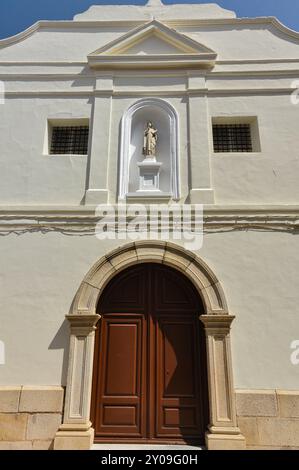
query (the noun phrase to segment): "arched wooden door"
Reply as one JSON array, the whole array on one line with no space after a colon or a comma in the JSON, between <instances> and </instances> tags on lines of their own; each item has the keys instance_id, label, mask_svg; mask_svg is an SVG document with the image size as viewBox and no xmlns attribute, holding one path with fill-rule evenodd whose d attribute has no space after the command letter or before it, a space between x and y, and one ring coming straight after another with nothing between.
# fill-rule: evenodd
<instances>
[{"instance_id":1,"label":"arched wooden door","mask_svg":"<svg viewBox=\"0 0 299 470\"><path fill-rule=\"evenodd\" d=\"M149 263L127 268L110 281L99 302L98 311L102 316L96 336L91 417L95 429L95 441L116 441L203 442L207 422L208 410L205 343L204 334L198 316L203 313L203 305L191 282L178 272L163 265Z\"/></svg>"}]
</instances>

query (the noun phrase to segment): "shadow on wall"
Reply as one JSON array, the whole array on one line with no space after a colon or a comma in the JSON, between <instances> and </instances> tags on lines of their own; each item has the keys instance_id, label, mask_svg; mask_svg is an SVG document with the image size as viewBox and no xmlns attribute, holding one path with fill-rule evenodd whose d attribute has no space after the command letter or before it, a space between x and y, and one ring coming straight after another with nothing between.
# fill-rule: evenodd
<instances>
[{"instance_id":1,"label":"shadow on wall","mask_svg":"<svg viewBox=\"0 0 299 470\"><path fill-rule=\"evenodd\" d=\"M61 376L61 385L66 387L67 377L68 358L69 352L69 339L70 335L69 324L66 318L61 325L53 339L50 344L48 348L50 350L59 350L63 349L63 356Z\"/></svg>"},{"instance_id":2,"label":"shadow on wall","mask_svg":"<svg viewBox=\"0 0 299 470\"><path fill-rule=\"evenodd\" d=\"M181 437L187 445L204 445L205 439L205 432L208 427L209 421L209 404L207 379L205 333L200 321L196 319L199 327L197 333L194 328L195 324L189 329L190 325L180 325L181 335L178 341L178 334L171 326L167 328L163 327L163 323L159 325L163 339L164 345L164 355L172 358L170 362L166 363L166 357L164 357L166 368L165 377L161 378L164 385L163 399L168 399L173 400L172 410L164 408L164 413L165 419L167 419L166 412L172 411L172 415L167 416L170 420L175 419L177 427ZM190 437L190 430L200 435L195 438ZM189 341L193 336L193 340Z\"/></svg>"}]
</instances>

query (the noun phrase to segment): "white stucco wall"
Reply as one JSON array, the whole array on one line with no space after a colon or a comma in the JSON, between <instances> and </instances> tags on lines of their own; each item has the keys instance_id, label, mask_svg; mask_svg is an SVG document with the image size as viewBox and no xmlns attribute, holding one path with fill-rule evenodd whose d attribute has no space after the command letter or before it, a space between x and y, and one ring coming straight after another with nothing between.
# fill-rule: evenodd
<instances>
[{"instance_id":1,"label":"white stucco wall","mask_svg":"<svg viewBox=\"0 0 299 470\"><path fill-rule=\"evenodd\" d=\"M216 202L227 204L233 203L260 204L258 203L294 204L299 201L299 187L298 183L299 167L299 156L296 143L297 137L297 124L299 116L299 106L291 105L290 95L276 96L270 94L266 96L213 97L209 99L209 108L210 116L224 117L231 116L256 116L258 120L258 125L260 137L261 152L249 154L222 154L216 153L211 156L212 168L212 176Z\"/></svg>"},{"instance_id":2,"label":"white stucco wall","mask_svg":"<svg viewBox=\"0 0 299 470\"><path fill-rule=\"evenodd\" d=\"M1 330L0 339L6 343L6 364L1 366L0 385L31 384L65 384L68 341L68 325L63 316L68 313L75 294L87 271L101 256L120 245L118 241L101 242L93 236L68 236L57 233L39 234L26 234L20 236L12 235L1 238L0 245L1 273ZM222 283L228 303L230 313L236 315L232 330L233 360L236 387L259 389L298 389L299 366L292 365L290 359L291 352L290 345L294 339L299 339L298 318L298 293L299 289L298 272L299 255L297 237L291 234L250 232L239 232L206 234L203 247L198 253L217 275Z\"/></svg>"},{"instance_id":3,"label":"white stucco wall","mask_svg":"<svg viewBox=\"0 0 299 470\"><path fill-rule=\"evenodd\" d=\"M297 141L297 123L299 115L299 106L292 105L289 94L277 95L273 93L266 96L247 96L208 97L209 115L209 127L213 117L257 117L260 137L261 152L250 154L214 154L212 140L199 120L198 133L200 137L196 151L196 158L200 159L205 157L206 141L209 145L212 182L217 203L252 203L295 204L299 202L299 189L298 182L299 160ZM86 186L88 156L49 156L44 154L47 120L57 118L92 118L92 106L88 98L72 97L59 98L55 97L25 97L21 98L9 97L1 107L0 122L1 143L0 166L1 173L0 198L2 204L79 204L83 200ZM123 113L139 98L123 96L113 98L111 113L110 153L108 157L109 201L114 202L117 197L118 163L119 155L120 124ZM182 200L186 200L189 191L188 180L189 162L187 124L187 98L166 96L166 100L177 110L180 122L180 179ZM156 83L160 82L162 90L166 79L156 77ZM122 83L122 87L126 88L128 79L118 80L118 84ZM104 151L98 158L108 159ZM153 79L152 87L158 86ZM171 83L167 86L171 89Z\"/></svg>"},{"instance_id":4,"label":"white stucco wall","mask_svg":"<svg viewBox=\"0 0 299 470\"><path fill-rule=\"evenodd\" d=\"M74 20L79 21L93 20L130 19L136 19L149 20L153 17L161 17L164 19L183 18L187 18L191 19L195 17L200 18L213 19L218 18L235 18L236 14L232 11L223 8L216 4L177 4L167 5L159 0L152 0L143 5L115 5L112 11L110 6L106 5L93 5L86 11L78 14L74 16Z\"/></svg>"},{"instance_id":5,"label":"white stucco wall","mask_svg":"<svg viewBox=\"0 0 299 470\"><path fill-rule=\"evenodd\" d=\"M110 71L112 104L105 116L111 123L107 146L97 156L108 161L107 173L109 201L115 202L117 190L120 129L119 125L122 115L128 107L144 94L168 100L178 112L180 123L180 180L182 202L188 198L190 187L190 159L209 160L211 176L216 203L266 203L283 204L298 203L299 193L296 176L298 171L297 132L296 123L299 111L299 106L292 105L290 98L295 79L299 76L299 36L264 20L248 23L240 22L212 6L195 26L189 17L174 28L213 49L218 55L215 68L211 72L182 70L160 71ZM88 179L89 156L51 158L44 155L46 119L83 117L92 120L95 100L94 90L105 91L105 84L100 81L108 73L90 69L87 64L87 55L112 40L120 37L135 26L119 21L104 24L98 21L98 9L94 9L94 19L89 18L92 10L87 13L88 21L56 22L43 24L27 36L22 34L10 41L0 41L0 79L5 83L6 101L1 107L0 126L2 149L0 156L0 169L4 177L0 189L1 204L79 204L83 200ZM249 155L213 155L210 119L214 116L256 116L258 120L262 153ZM198 125L196 132L199 136L190 156L190 147L193 136L188 136L188 109L197 99L193 90L204 90L208 101L208 123L200 117L203 111L194 104L193 125L198 113ZM101 122L97 122L93 132L100 132ZM198 187L207 187L206 178ZM115 19L111 7L111 21ZM194 94L189 94L190 86Z\"/></svg>"},{"instance_id":6,"label":"white stucco wall","mask_svg":"<svg viewBox=\"0 0 299 470\"><path fill-rule=\"evenodd\" d=\"M85 193L87 157L79 155L75 156L59 156L45 155L44 150L46 135L46 131L48 119L55 118L65 118L90 117L91 109L90 105L86 99L75 98L71 99L42 99L26 97L16 99L12 97L5 100L5 104L1 105L0 122L1 145L0 164L1 179L0 192L0 198L1 204L60 204L64 201L68 204L79 204Z\"/></svg>"},{"instance_id":7,"label":"white stucco wall","mask_svg":"<svg viewBox=\"0 0 299 470\"><path fill-rule=\"evenodd\" d=\"M161 20L167 15L170 26L214 50L218 54L214 69L130 70L101 71L88 67L87 55L146 21L149 10L130 18L112 16L108 23L101 23L98 9L92 9L72 22L45 22L12 39L0 41L0 79L5 83L6 99L0 110L0 208L12 206L4 216L0 212L0 225L6 224L16 205L21 213L30 204L41 214L52 204L52 211L73 206L83 213L86 188L107 191L109 203L116 202L120 150L119 146L121 118L127 109L143 96L158 97L168 101L177 111L179 118L179 157L181 202L189 201L191 188L213 190L220 214L226 214L228 204L242 204L241 216L266 203L265 220L273 205L281 206L282 220L288 205L299 204L298 106L292 104L290 97L299 73L299 35L270 20L235 20L233 14L216 8L204 9L197 19L186 11L183 21L165 13L162 7ZM118 241L100 242L93 236L66 235L59 232L15 234L11 225L11 234L0 237L0 340L6 343L6 364L0 366L0 383L4 385L35 384L65 384L67 363L68 327L64 317L85 274L100 257L119 245ZM237 388L272 389L298 389L299 368L290 363L290 343L299 337L297 313L299 301L298 269L299 253L297 236L289 232L244 230L206 234L200 254L222 283L231 313L236 315L232 333L235 384ZM214 117L258 118L261 152L249 154L213 154L211 124ZM89 118L93 134L88 156L49 156L45 150L47 120Z\"/></svg>"}]
</instances>

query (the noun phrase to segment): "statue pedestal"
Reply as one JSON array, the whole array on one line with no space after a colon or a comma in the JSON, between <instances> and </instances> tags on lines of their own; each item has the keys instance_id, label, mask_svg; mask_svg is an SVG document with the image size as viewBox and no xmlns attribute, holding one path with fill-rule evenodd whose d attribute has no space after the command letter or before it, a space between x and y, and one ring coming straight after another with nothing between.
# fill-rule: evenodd
<instances>
[{"instance_id":1,"label":"statue pedestal","mask_svg":"<svg viewBox=\"0 0 299 470\"><path fill-rule=\"evenodd\" d=\"M161 192L159 185L159 175L162 164L161 162L157 162L155 157L146 157L143 161L138 163L139 170L140 174L139 188L137 192L143 191L150 192Z\"/></svg>"}]
</instances>

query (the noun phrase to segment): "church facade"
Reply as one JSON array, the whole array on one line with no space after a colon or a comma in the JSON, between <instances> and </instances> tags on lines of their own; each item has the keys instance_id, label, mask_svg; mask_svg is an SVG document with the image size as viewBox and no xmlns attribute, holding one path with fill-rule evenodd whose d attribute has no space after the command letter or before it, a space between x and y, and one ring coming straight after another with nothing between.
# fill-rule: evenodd
<instances>
[{"instance_id":1,"label":"church facade","mask_svg":"<svg viewBox=\"0 0 299 470\"><path fill-rule=\"evenodd\" d=\"M163 5L159 0L150 0L146 5L94 6L71 21L40 21L22 33L0 41L1 114L0 193L0 285L1 292L0 365L0 449L89 449L96 443L199 444L211 449L299 449L299 330L298 323L299 281L298 275L299 165L297 142L299 107L299 35L273 18L237 18L235 14L214 4Z\"/></svg>"}]
</instances>

